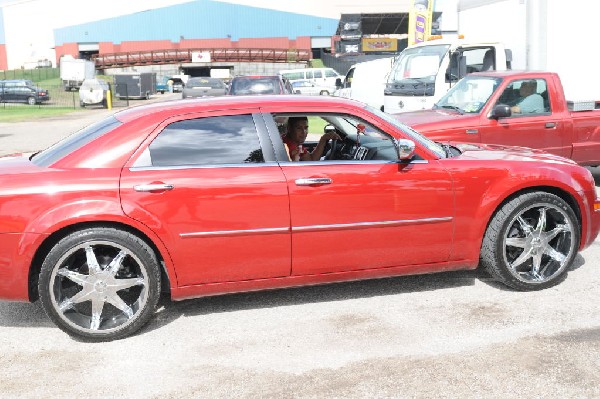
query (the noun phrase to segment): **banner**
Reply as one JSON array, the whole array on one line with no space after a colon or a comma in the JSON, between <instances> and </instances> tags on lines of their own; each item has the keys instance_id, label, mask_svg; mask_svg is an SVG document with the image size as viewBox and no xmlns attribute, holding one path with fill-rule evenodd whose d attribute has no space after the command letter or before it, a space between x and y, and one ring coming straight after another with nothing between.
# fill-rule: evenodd
<instances>
[{"instance_id":1,"label":"banner","mask_svg":"<svg viewBox=\"0 0 600 399\"><path fill-rule=\"evenodd\" d=\"M409 12L408 46L426 41L431 34L431 30L434 0L412 0L412 5Z\"/></svg>"},{"instance_id":2,"label":"banner","mask_svg":"<svg viewBox=\"0 0 600 399\"><path fill-rule=\"evenodd\" d=\"M362 38L362 48L363 52L396 52L398 47L397 44L398 40L395 38Z\"/></svg>"}]
</instances>

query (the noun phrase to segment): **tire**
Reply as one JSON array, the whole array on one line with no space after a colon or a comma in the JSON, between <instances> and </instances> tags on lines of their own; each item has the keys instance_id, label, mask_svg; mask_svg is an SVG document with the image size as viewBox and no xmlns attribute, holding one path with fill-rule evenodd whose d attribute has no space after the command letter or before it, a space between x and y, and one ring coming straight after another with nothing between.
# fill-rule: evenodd
<instances>
[{"instance_id":1,"label":"tire","mask_svg":"<svg viewBox=\"0 0 600 399\"><path fill-rule=\"evenodd\" d=\"M318 94L321 95L328 95L330 94L327 90L323 90Z\"/></svg>"},{"instance_id":2,"label":"tire","mask_svg":"<svg viewBox=\"0 0 600 399\"><path fill-rule=\"evenodd\" d=\"M134 333L146 324L155 313L160 294L161 278L159 265L155 254L145 242L135 235L118 229L97 227L77 231L60 240L50 251L43 262L38 285L41 302L48 317L61 329L73 337L83 341L94 342L108 341L123 338ZM89 260L95 261L96 269L88 266ZM117 266L116 271L111 268L112 264Z\"/></svg>"},{"instance_id":3,"label":"tire","mask_svg":"<svg viewBox=\"0 0 600 399\"><path fill-rule=\"evenodd\" d=\"M504 204L494 215L485 233L482 245L480 258L481 264L496 280L512 288L523 291L541 290L556 285L564 278L576 255L580 239L580 228L578 220L572 208L558 196L543 192L530 192L521 195Z\"/></svg>"},{"instance_id":4,"label":"tire","mask_svg":"<svg viewBox=\"0 0 600 399\"><path fill-rule=\"evenodd\" d=\"M28 97L27 100L27 104L32 105L36 105L37 103L36 98L34 97Z\"/></svg>"}]
</instances>

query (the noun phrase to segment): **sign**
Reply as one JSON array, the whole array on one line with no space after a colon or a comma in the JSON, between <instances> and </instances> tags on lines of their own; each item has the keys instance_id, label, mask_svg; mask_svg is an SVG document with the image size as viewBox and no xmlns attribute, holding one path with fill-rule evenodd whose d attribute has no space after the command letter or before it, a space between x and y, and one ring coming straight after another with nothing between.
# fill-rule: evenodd
<instances>
[{"instance_id":1,"label":"sign","mask_svg":"<svg viewBox=\"0 0 600 399\"><path fill-rule=\"evenodd\" d=\"M206 63L211 62L211 56L210 52L192 52L192 62L199 62Z\"/></svg>"},{"instance_id":2,"label":"sign","mask_svg":"<svg viewBox=\"0 0 600 399\"><path fill-rule=\"evenodd\" d=\"M409 12L408 46L426 41L431 34L432 19L433 11L433 4L434 0L412 0L412 5Z\"/></svg>"},{"instance_id":3,"label":"sign","mask_svg":"<svg viewBox=\"0 0 600 399\"><path fill-rule=\"evenodd\" d=\"M398 47L397 44L397 39L393 38L362 38L362 46L363 52L385 52L387 51L392 52L396 52Z\"/></svg>"}]
</instances>

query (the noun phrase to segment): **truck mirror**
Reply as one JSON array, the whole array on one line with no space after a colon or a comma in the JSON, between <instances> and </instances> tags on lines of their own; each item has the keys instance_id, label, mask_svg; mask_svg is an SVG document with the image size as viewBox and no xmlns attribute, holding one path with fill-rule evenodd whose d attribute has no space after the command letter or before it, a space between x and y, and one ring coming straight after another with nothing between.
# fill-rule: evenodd
<instances>
[{"instance_id":1,"label":"truck mirror","mask_svg":"<svg viewBox=\"0 0 600 399\"><path fill-rule=\"evenodd\" d=\"M459 75L459 79L467 75L466 57L464 55L460 55L458 58L458 63L459 71L458 69Z\"/></svg>"},{"instance_id":2,"label":"truck mirror","mask_svg":"<svg viewBox=\"0 0 600 399\"><path fill-rule=\"evenodd\" d=\"M336 88L338 88L342 87L342 82L341 78L336 78L335 83Z\"/></svg>"},{"instance_id":3,"label":"truck mirror","mask_svg":"<svg viewBox=\"0 0 600 399\"><path fill-rule=\"evenodd\" d=\"M497 119L506 117L510 117L512 114L511 107L505 104L497 104L492 110L490 116L491 119Z\"/></svg>"}]
</instances>

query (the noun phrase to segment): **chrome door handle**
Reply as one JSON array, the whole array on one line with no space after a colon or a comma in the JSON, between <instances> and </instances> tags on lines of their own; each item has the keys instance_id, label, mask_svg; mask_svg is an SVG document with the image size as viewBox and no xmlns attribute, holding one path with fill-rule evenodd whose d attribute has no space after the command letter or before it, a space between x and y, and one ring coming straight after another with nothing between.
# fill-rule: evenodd
<instances>
[{"instance_id":1,"label":"chrome door handle","mask_svg":"<svg viewBox=\"0 0 600 399\"><path fill-rule=\"evenodd\" d=\"M545 124L545 128L553 128L557 126L557 123L553 122L548 122Z\"/></svg>"},{"instance_id":2,"label":"chrome door handle","mask_svg":"<svg viewBox=\"0 0 600 399\"><path fill-rule=\"evenodd\" d=\"M304 186L319 185L330 184L332 183L332 179L328 178L300 178L302 179L297 179L295 180L295 184L299 186Z\"/></svg>"},{"instance_id":3,"label":"chrome door handle","mask_svg":"<svg viewBox=\"0 0 600 399\"><path fill-rule=\"evenodd\" d=\"M146 192L159 191L163 191L172 190L174 187L174 185L157 183L157 184L136 185L133 187L136 192Z\"/></svg>"}]
</instances>

